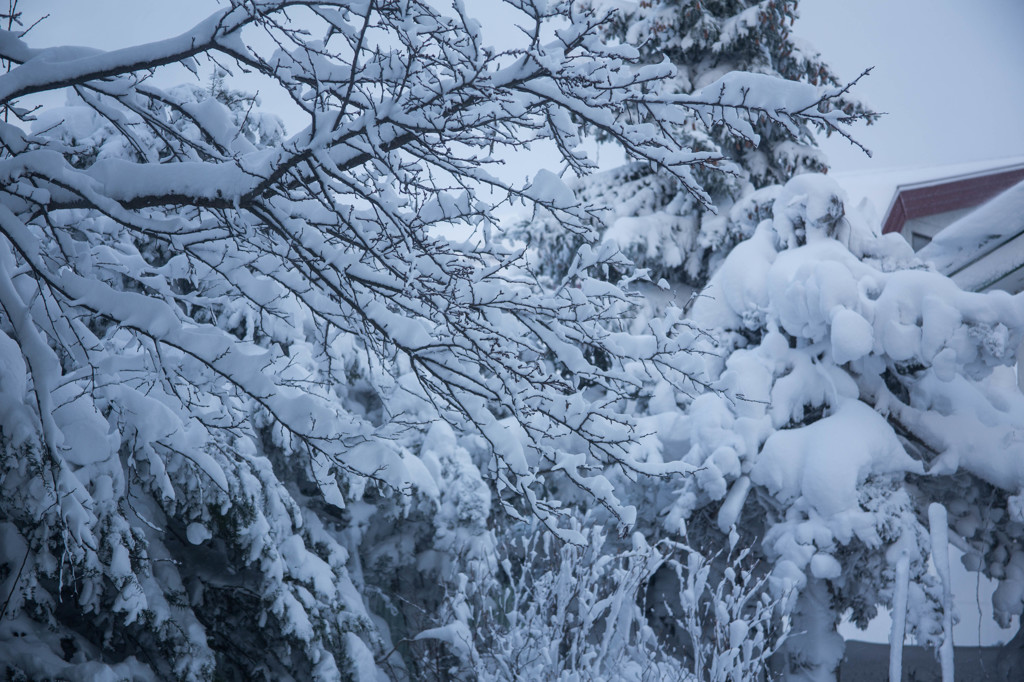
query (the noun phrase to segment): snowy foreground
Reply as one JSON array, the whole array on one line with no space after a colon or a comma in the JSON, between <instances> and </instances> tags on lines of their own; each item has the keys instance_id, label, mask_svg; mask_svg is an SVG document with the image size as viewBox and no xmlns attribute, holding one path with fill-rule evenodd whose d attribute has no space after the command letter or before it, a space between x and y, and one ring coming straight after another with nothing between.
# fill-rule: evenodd
<instances>
[{"instance_id":1,"label":"snowy foreground","mask_svg":"<svg viewBox=\"0 0 1024 682\"><path fill-rule=\"evenodd\" d=\"M897 676L920 664L905 639L927 648L948 680L954 671L949 546L960 549L966 567L995 579L994 615L1006 627L1024 606L1024 397L1012 376L1024 330L1024 299L1004 292L969 293L853 210L814 144L814 130L852 138L851 123L875 118L820 61L789 38L795 2L614 3L511 1L501 5L517 24L512 48L488 49L482 27L460 3L351 0L250 0L225 4L179 37L116 51L37 46L20 30L0 31L0 103L0 539L0 673L13 680L701 680L836 680L844 656L841 619L863 626L889 608L894 622L884 669ZM234 90L241 73L281 96L304 125L292 134L256 97ZM555 147L559 161L522 179L503 165L534 147ZM626 150L630 163L601 174L583 150L593 137ZM190 84L165 88L149 76L179 69ZM994 668L1017 671L1015 639ZM519 225L498 221L512 207L529 216Z\"/></svg>"}]
</instances>

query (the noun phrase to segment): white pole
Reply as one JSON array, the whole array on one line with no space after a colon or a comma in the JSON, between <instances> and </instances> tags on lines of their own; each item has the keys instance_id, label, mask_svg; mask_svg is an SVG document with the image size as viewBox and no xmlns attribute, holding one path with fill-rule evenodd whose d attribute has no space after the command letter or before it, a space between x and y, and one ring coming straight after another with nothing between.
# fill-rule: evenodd
<instances>
[{"instance_id":1,"label":"white pole","mask_svg":"<svg viewBox=\"0 0 1024 682\"><path fill-rule=\"evenodd\" d=\"M905 554L900 556L896 564L894 592L892 610L892 623L889 642L890 646L889 682L902 682L902 657L905 635L909 582L909 560Z\"/></svg>"},{"instance_id":2,"label":"white pole","mask_svg":"<svg viewBox=\"0 0 1024 682\"><path fill-rule=\"evenodd\" d=\"M943 682L954 682L954 665L952 609L952 597L949 562L947 512L941 503L932 503L928 510L933 564L942 584L943 596L942 600L943 614L943 641L940 647L940 661Z\"/></svg>"}]
</instances>

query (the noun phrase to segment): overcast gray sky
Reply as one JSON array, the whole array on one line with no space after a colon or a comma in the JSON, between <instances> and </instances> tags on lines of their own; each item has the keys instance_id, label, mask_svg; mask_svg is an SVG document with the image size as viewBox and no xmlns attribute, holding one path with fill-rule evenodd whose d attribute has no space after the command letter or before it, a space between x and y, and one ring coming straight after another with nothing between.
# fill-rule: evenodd
<instances>
[{"instance_id":1,"label":"overcast gray sky","mask_svg":"<svg viewBox=\"0 0 1024 682\"><path fill-rule=\"evenodd\" d=\"M881 122L860 132L859 139L875 152L872 160L838 139L823 143L836 171L945 164L1024 155L1024 1L1012 0L802 0L795 34L812 43L843 77L853 78L868 66L876 66L871 75L859 84L856 92L876 109L890 113Z\"/></svg>"},{"instance_id":2,"label":"overcast gray sky","mask_svg":"<svg viewBox=\"0 0 1024 682\"><path fill-rule=\"evenodd\" d=\"M839 138L823 141L836 172L906 166L939 165L1024 155L1024 4L1023 0L801 0L796 34L816 47L843 78L853 78L869 65L876 70L855 91L872 106L889 114L877 125L859 130L859 139L875 152L872 160ZM26 16L48 13L52 16L30 35L32 45L78 44L110 49L181 33L219 6L211 0L21 0ZM482 16L495 12L496 0L465 0L469 10Z\"/></svg>"}]
</instances>

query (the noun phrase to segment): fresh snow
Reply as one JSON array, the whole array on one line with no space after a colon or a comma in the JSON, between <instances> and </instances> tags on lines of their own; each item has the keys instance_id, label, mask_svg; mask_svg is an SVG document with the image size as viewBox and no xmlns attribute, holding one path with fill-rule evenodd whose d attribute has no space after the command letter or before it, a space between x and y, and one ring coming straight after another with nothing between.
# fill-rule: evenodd
<instances>
[{"instance_id":1,"label":"fresh snow","mask_svg":"<svg viewBox=\"0 0 1024 682\"><path fill-rule=\"evenodd\" d=\"M810 134L815 126L845 135L856 118L873 118L817 60L798 48L793 59L818 71L780 79L769 63L733 63L770 32L782 30L793 9L753 3L719 18L703 3L693 8L707 27L662 37L673 3L631 5L633 48L576 3L521 2L516 47L495 53L461 3L408 2L391 7L327 0L299 22L279 4L259 0L219 11L178 37L125 49L33 48L30 35L0 30L0 101L72 87L64 107L42 109L34 121L16 107L0 126L0 547L0 661L16 675L92 679L467 679L741 680L759 676L773 657L791 679L832 680L844 647L836 626L846 610L861 624L890 604L899 612L890 638L941 645L948 674L953 615L948 545L1000 584L992 600L1002 624L1024 612L1023 396L1008 378L1024 333L1024 304L1018 295L966 291L955 273L976 245L1014 238L1014 211L997 201L916 256L896 235L882 236L830 176ZM628 153L629 165L584 179L546 167L513 182L497 173L503 153L554 143L570 171L592 170L583 138L595 130ZM224 63L262 73L288 92L307 121L291 135L250 96L233 91ZM211 55L219 63L211 83L162 90L138 74ZM491 227L513 204L531 211L530 224L507 240ZM662 38L690 64L647 53Z\"/></svg>"}]
</instances>

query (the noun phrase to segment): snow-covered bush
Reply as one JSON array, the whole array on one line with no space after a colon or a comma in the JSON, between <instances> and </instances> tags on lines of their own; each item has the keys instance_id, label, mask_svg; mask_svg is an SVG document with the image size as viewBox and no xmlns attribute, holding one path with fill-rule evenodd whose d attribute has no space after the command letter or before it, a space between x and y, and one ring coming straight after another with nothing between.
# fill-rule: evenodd
<instances>
[{"instance_id":1,"label":"snow-covered bush","mask_svg":"<svg viewBox=\"0 0 1024 682\"><path fill-rule=\"evenodd\" d=\"M692 548L666 540L650 546L640 533L632 534L628 548L620 548L586 517L578 524L586 545L561 544L550 534L537 532L538 528L512 528L503 536L516 538L501 549L498 574L467 611L473 618L474 661L480 680L538 679L568 682L599 680L618 682L677 680L684 682L754 681L762 678L771 658L790 631L784 600L771 597L752 572L746 549L722 556L727 566L720 577L712 573L712 563Z\"/></svg>"},{"instance_id":2,"label":"snow-covered bush","mask_svg":"<svg viewBox=\"0 0 1024 682\"><path fill-rule=\"evenodd\" d=\"M920 641L936 643L941 637L941 589L925 569L930 548L927 509L935 500L949 505L951 530L961 538L974 567L1006 580L996 595L1000 613L1019 613L1022 605L1015 555L1004 543L1020 536L1019 520L1011 521L1016 493L1023 488L1019 435L1024 424L1024 396L1001 376L1014 361L1024 326L1024 302L1004 292L968 293L920 261L899 235L877 236L857 215L846 212L842 190L830 179L814 174L795 177L775 193L771 216L731 252L692 307L692 322L714 332L706 363L713 390L693 399L656 389L646 418L660 438L665 459L676 457L699 469L693 477L670 485L674 501L658 520L663 532L684 533L698 546L717 546L732 528L748 543L758 543L771 568L769 581L774 589L795 589L794 634L786 643L784 670L788 679L832 679L843 645L833 629L847 608L861 625L891 600L896 562L905 556L911 578L908 623Z\"/></svg>"},{"instance_id":3,"label":"snow-covered bush","mask_svg":"<svg viewBox=\"0 0 1024 682\"><path fill-rule=\"evenodd\" d=\"M685 679L679 661L667 654L648 623L643 606L647 584L664 559L639 536L633 547L620 552L588 518L577 526L586 544L559 543L550 534L538 533L536 528L514 529L505 535L514 539L503 548L499 564L500 568L478 618L483 668L482 680L541 679L563 682L604 679L620 682L665 679Z\"/></svg>"}]
</instances>

